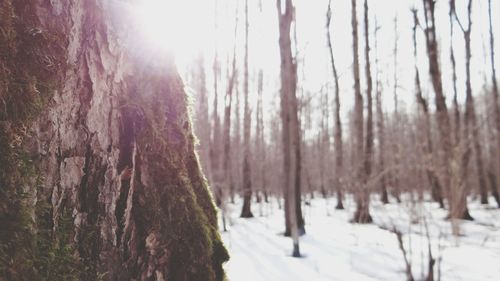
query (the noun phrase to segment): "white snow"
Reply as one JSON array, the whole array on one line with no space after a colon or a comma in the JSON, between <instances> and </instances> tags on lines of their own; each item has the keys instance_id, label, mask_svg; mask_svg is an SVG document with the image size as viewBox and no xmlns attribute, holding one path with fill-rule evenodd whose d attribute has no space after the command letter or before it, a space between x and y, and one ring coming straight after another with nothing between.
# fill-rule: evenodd
<instances>
[{"instance_id":1,"label":"white snow","mask_svg":"<svg viewBox=\"0 0 500 281\"><path fill-rule=\"evenodd\" d=\"M383 206L378 199L372 200L371 213L375 223L364 225L348 223L355 209L351 196L346 198L345 203L346 210L334 210L336 199L327 199L317 198L310 201L310 205L303 205L307 234L300 238L300 248L303 258L291 258L292 243L291 239L283 236L284 226L284 213L278 208L277 199L272 198L270 203L260 205L254 202L252 208L255 218L247 219L239 218L241 207L241 201L228 205L228 231L221 234L232 258L225 265L229 281L262 281L385 280L406 280L405 263L395 234L388 230L395 227L402 232L405 247L411 261L414 280L424 280L427 272L428 256L428 242L425 221L428 227L431 240L432 254L436 261L434 273L434 280L462 280L500 280L500 210L489 206L483 206L475 201L469 203L470 214L476 219L472 222L460 221L461 236L457 237L451 235L451 223L445 219L446 211L438 208L437 204L429 202L419 203L393 203ZM407 195L404 202L411 201Z\"/></svg>"}]
</instances>

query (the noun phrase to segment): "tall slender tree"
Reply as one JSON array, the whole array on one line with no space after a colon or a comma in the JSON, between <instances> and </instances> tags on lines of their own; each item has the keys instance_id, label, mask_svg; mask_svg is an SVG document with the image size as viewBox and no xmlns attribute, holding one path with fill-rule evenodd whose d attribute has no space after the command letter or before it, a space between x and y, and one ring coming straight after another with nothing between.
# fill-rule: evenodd
<instances>
[{"instance_id":1,"label":"tall slender tree","mask_svg":"<svg viewBox=\"0 0 500 281\"><path fill-rule=\"evenodd\" d=\"M249 29L248 10L248 0L245 0L245 26L244 69L244 142L244 151L242 171L243 179L243 205L240 217L248 218L253 217L251 209L252 187L250 157L250 137L251 117L249 101L249 90L248 59L248 33Z\"/></svg>"},{"instance_id":2,"label":"tall slender tree","mask_svg":"<svg viewBox=\"0 0 500 281\"><path fill-rule=\"evenodd\" d=\"M495 62L494 39L493 27L492 22L492 15L491 0L488 0L488 8L489 30L489 34L490 38L489 42L490 48L491 75L492 83L492 88L493 108L495 124L496 138L497 141L495 145L496 149L495 155L499 155L500 151L500 112L499 95L499 91L497 81ZM489 172L490 184L493 195L496 201L499 208L500 208L500 198L497 185L496 186L497 181L495 175L499 175L498 169L500 166L499 157L494 157L494 161L493 165L497 167L497 171L494 171L494 167L490 167Z\"/></svg>"},{"instance_id":3,"label":"tall slender tree","mask_svg":"<svg viewBox=\"0 0 500 281\"><path fill-rule=\"evenodd\" d=\"M388 197L387 186L386 187L387 182L385 172L385 162L386 150L385 129L385 125L384 114L382 104L383 104L382 95L382 88L379 75L380 75L378 53L378 41L377 34L380 27L377 22L377 20L375 17L374 38L375 59L376 77L375 81L376 85L375 87L376 97L376 114L377 120L376 124L377 128L378 150L378 160L379 172L381 173L379 187L380 185L380 189L381 201L385 204L389 203Z\"/></svg>"},{"instance_id":4,"label":"tall slender tree","mask_svg":"<svg viewBox=\"0 0 500 281\"><path fill-rule=\"evenodd\" d=\"M477 118L475 108L474 98L472 94L471 75L471 41L472 21L471 17L472 13L472 0L469 0L467 7L467 26L465 27L461 22L456 13L456 9L452 10L464 36L465 48L465 61L466 79L465 83L466 91L465 117L464 136L464 140L469 150L469 139L472 138L472 147L474 150L479 186L481 204L488 204L488 196L486 178L484 167L480 142L480 128L477 123Z\"/></svg>"},{"instance_id":5,"label":"tall slender tree","mask_svg":"<svg viewBox=\"0 0 500 281\"><path fill-rule=\"evenodd\" d=\"M427 163L425 163L425 172L431 188L431 195L434 201L438 202L441 208L444 208L443 192L434 167L433 145L431 131L431 118L429 110L428 100L423 96L418 65L417 42L417 28L419 25L417 10L412 9L414 26L413 27L413 51L415 70L415 90L416 100L423 115L423 123L425 138L423 149Z\"/></svg>"},{"instance_id":6,"label":"tall slender tree","mask_svg":"<svg viewBox=\"0 0 500 281\"><path fill-rule=\"evenodd\" d=\"M368 103L367 118L366 145L364 144L363 127L363 108L359 77L359 64L357 52L358 46L357 21L356 0L352 0L352 14L353 38L355 50L354 54L355 60L354 66L355 78L355 123L357 135L356 144L359 156L357 160L360 161L359 174L360 187L356 195L356 210L353 218L353 222L364 223L370 223L372 220L369 210L369 190L368 179L371 172L371 165L373 149L373 130L372 107L372 81L370 68L369 45L368 7L367 0L364 1L364 16L365 38L365 71L367 79L367 105Z\"/></svg>"},{"instance_id":7,"label":"tall slender tree","mask_svg":"<svg viewBox=\"0 0 500 281\"><path fill-rule=\"evenodd\" d=\"M344 176L343 169L343 154L342 131L342 126L340 114L340 100L339 79L337 71L335 64L335 60L330 32L331 16L332 18L331 0L329 0L327 11L326 20L327 18L326 28L327 40L330 58L331 67L335 85L334 88L335 93L334 100L335 105L334 120L335 131L334 136L335 170L334 169L335 179L334 183L336 188L337 202L336 209L344 209L343 202L343 181L342 177Z\"/></svg>"},{"instance_id":8,"label":"tall slender tree","mask_svg":"<svg viewBox=\"0 0 500 281\"><path fill-rule=\"evenodd\" d=\"M450 205L450 218L466 218L470 216L468 213L466 198L462 196L455 198L460 192L460 184L453 183L453 191L451 186L452 175L452 159L456 158L453 154L453 146L450 122L449 116L442 84L442 77L439 62L439 55L435 19L435 2L432 0L423 0L425 20L426 25L424 30L426 42L427 53L429 64L429 71L435 95L436 116L438 128L441 153L441 177L442 185L447 192ZM453 173L453 177L457 177L456 173Z\"/></svg>"},{"instance_id":9,"label":"tall slender tree","mask_svg":"<svg viewBox=\"0 0 500 281\"><path fill-rule=\"evenodd\" d=\"M286 0L283 4L281 0L277 0L277 7L279 23L279 41L281 61L281 69L280 73L281 81L281 90L280 88L281 102L282 132L283 150L283 164L284 180L285 202L285 213L287 213L290 221L290 231L293 242L293 249L292 256L296 257L300 257L299 240L299 219L297 215L296 194L297 189L300 189L300 175L301 171L300 160L300 137L298 115L298 107L296 94L297 80L297 66L292 53L290 33L294 15L294 8L291 0Z\"/></svg>"}]
</instances>

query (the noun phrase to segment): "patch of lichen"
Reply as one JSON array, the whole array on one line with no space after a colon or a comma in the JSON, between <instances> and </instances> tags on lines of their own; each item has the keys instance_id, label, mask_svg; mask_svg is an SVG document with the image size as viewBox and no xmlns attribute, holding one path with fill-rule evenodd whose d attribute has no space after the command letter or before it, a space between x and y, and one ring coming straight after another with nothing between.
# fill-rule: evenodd
<instances>
[{"instance_id":1,"label":"patch of lichen","mask_svg":"<svg viewBox=\"0 0 500 281\"><path fill-rule=\"evenodd\" d=\"M216 209L206 180L201 171L198 159L194 147L194 137L189 112L187 108L187 97L184 92L180 80L175 78L165 82L163 75L161 84L163 88L157 89L159 96L152 95L134 96L135 104L126 106L127 110L138 110L137 116L142 116L142 128L137 138L137 145L142 163L147 163L147 169L149 181L155 184L154 188L143 186L138 187L145 193L148 202L145 207L143 218L149 231L160 232L160 244L169 251L169 264L167 268L167 280L214 281L220 281L225 279L222 264L230 258L217 229L217 219ZM141 185L140 179L136 184Z\"/></svg>"},{"instance_id":2,"label":"patch of lichen","mask_svg":"<svg viewBox=\"0 0 500 281\"><path fill-rule=\"evenodd\" d=\"M58 87L61 75L64 71L66 58L65 37L54 30L43 29L38 21L33 3L26 0L5 0L0 2L0 226L0 280L77 280L78 273L82 270L70 242L70 231L68 214L62 216L57 228L53 228L51 208L47 198L43 197L40 186L41 176L33 161L33 157L24 150L24 142L29 136L29 129L33 122L44 108Z\"/></svg>"}]
</instances>

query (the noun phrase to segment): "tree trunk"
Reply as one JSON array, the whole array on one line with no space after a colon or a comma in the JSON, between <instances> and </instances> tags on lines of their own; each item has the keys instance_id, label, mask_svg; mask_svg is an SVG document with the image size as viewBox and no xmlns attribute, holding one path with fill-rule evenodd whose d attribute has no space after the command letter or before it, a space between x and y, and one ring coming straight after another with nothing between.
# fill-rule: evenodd
<instances>
[{"instance_id":1,"label":"tree trunk","mask_svg":"<svg viewBox=\"0 0 500 281\"><path fill-rule=\"evenodd\" d=\"M251 177L250 154L250 135L251 115L249 106L248 95L248 85L249 81L248 74L248 0L245 0L245 46L244 69L244 149L243 168L242 172L243 178L243 200L244 200L240 217L248 218L253 217L251 210L252 186Z\"/></svg>"},{"instance_id":2,"label":"tree trunk","mask_svg":"<svg viewBox=\"0 0 500 281\"><path fill-rule=\"evenodd\" d=\"M358 42L356 8L356 0L352 0L352 18L354 50L355 63L354 61L355 91L356 98L355 101L355 126L357 134L356 141L357 152L359 156L357 158L362 164L359 168L359 180L361 181L359 190L356 194L356 210L352 221L359 223L369 223L373 221L369 212L369 192L367 184L368 179L371 172L371 167L373 144L372 102L371 95L372 85L369 59L368 18L368 9L367 0L364 1L364 14L365 36L365 57L366 63L365 70L367 78L367 99L368 107L367 126L366 147L364 147L363 139L363 107L359 79Z\"/></svg>"},{"instance_id":3,"label":"tree trunk","mask_svg":"<svg viewBox=\"0 0 500 281\"><path fill-rule=\"evenodd\" d=\"M393 91L394 115L394 131L393 138L396 138L396 133L400 131L400 121L401 117L399 113L398 94L398 43L399 39L398 26L398 19L396 15L394 18L394 37L395 35L393 52L394 60L393 64L394 66L394 74L393 78L394 82ZM396 168L391 174L391 192L394 197L396 197L397 202L401 204L400 194L399 196L400 188L400 169L399 169L401 161L401 149L400 145L397 140L398 139L394 139L392 144L394 151L394 165Z\"/></svg>"},{"instance_id":4,"label":"tree trunk","mask_svg":"<svg viewBox=\"0 0 500 281\"><path fill-rule=\"evenodd\" d=\"M450 214L452 218L461 218L462 210L453 210L452 206L463 206L464 210L467 209L467 204L464 196L453 200L458 200L461 202L453 202L452 196L462 193L460 185L454 185L451 190L452 163L453 158L452 148L450 120L443 90L441 73L439 65L438 47L434 13L435 3L433 0L423 0L425 12L425 20L426 24L425 33L427 51L429 63L429 71L435 95L436 115L440 140L440 144L442 155L442 185L447 192L450 205Z\"/></svg>"},{"instance_id":5,"label":"tree trunk","mask_svg":"<svg viewBox=\"0 0 500 281\"><path fill-rule=\"evenodd\" d=\"M221 146L220 148L221 140L220 142L221 129L220 118L218 112L218 104L219 84L218 86L220 71L220 63L219 63L217 50L215 50L214 60L212 67L213 73L214 101L213 99L212 125L213 127L210 145L210 163L212 175L212 183L214 192L217 204L220 208L222 203L225 199L223 193L224 193L223 186L223 177L220 165Z\"/></svg>"},{"instance_id":6,"label":"tree trunk","mask_svg":"<svg viewBox=\"0 0 500 281\"><path fill-rule=\"evenodd\" d=\"M453 134L455 145L458 145L460 138L460 115L458 101L457 83L456 64L453 45L454 29L454 24L453 15L455 7L455 0L450 0L449 18L450 24L450 59L452 67L452 72L453 94L453 114L454 122Z\"/></svg>"},{"instance_id":7,"label":"tree trunk","mask_svg":"<svg viewBox=\"0 0 500 281\"><path fill-rule=\"evenodd\" d=\"M418 24L417 10L413 10L414 25L413 26L413 52L415 64L415 83L416 99L424 119L424 131L425 135L424 148L424 152L426 156L426 159L430 159L430 163L426 163L425 172L431 187L431 195L434 201L439 202L440 208L444 208L443 192L434 168L433 151L433 146L431 132L431 123L428 105L428 101L423 97L420 79L419 70L417 64L418 59L417 52L417 41L416 32Z\"/></svg>"},{"instance_id":8,"label":"tree trunk","mask_svg":"<svg viewBox=\"0 0 500 281\"><path fill-rule=\"evenodd\" d=\"M332 72L334 77L335 87L335 95L334 99L335 105L334 121L335 125L334 144L335 156L335 179L334 183L336 187L337 198L337 202L336 209L344 209L343 202L343 196L342 192L343 188L343 153L342 132L342 128L340 114L340 95L338 74L336 69L333 51L332 42L330 34L331 12L331 0L329 2L327 13L327 41L329 50Z\"/></svg>"},{"instance_id":9,"label":"tree trunk","mask_svg":"<svg viewBox=\"0 0 500 281\"><path fill-rule=\"evenodd\" d=\"M385 157L386 151L385 130L385 126L383 110L382 105L382 92L381 85L379 77L379 68L377 38L377 32L379 28L375 20L374 36L375 40L374 44L375 48L376 81L376 85L375 89L376 93L376 100L377 128L379 148L379 161L378 159L379 173L386 173L385 172ZM383 204L389 203L386 182L386 176L382 174L380 178L380 184L379 182L380 190L381 200Z\"/></svg>"},{"instance_id":10,"label":"tree trunk","mask_svg":"<svg viewBox=\"0 0 500 281\"><path fill-rule=\"evenodd\" d=\"M30 138L24 138L23 148L1 145L0 161L9 160L31 166L32 173L14 177L16 171L0 173L0 181L5 190L15 190L19 183L27 187L29 199L9 193L14 200L0 203L0 216L3 231L9 225L23 224L21 220L11 221L16 212L25 212L33 215L34 221L22 227L25 236L30 236L32 243L21 244L1 235L1 244L17 246L1 252L0 271L7 280L140 280L224 280L222 264L228 257L217 230L216 211L194 149L194 137L187 107L187 97L172 62L152 50L139 50L129 42L142 41L125 4L98 0L88 0L70 4L63 1L42 2L24 1L3 1L0 28L16 32L19 37L0 34L15 49L2 50L7 61L1 61L1 81L10 85L9 90L0 94L10 109L17 101L14 81L30 81L29 88L47 99L37 102L37 112L28 101L14 106L32 114L28 117L2 112L0 140L18 133L21 125L31 128ZM12 153L14 149L22 149L27 161ZM7 26L3 17L5 12L16 25ZM2 208L21 201L22 209ZM36 27L37 34L25 34Z\"/></svg>"},{"instance_id":11,"label":"tree trunk","mask_svg":"<svg viewBox=\"0 0 500 281\"><path fill-rule=\"evenodd\" d=\"M494 40L492 21L492 17L491 0L488 0L489 29L490 41L490 56L492 75L492 90L495 126L496 132L496 152L494 158L495 159L493 164L497 167L497 171L495 171L491 174L490 179L491 184L490 184L492 192L496 200L498 206L500 209L500 196L498 196L498 191L497 186L492 184L496 182L496 175L499 175L498 169L500 166L499 158L498 156L500 152L500 115L499 92L497 82L496 70L495 65Z\"/></svg>"},{"instance_id":12,"label":"tree trunk","mask_svg":"<svg viewBox=\"0 0 500 281\"><path fill-rule=\"evenodd\" d=\"M203 56L200 56L197 62L197 67L193 73L193 77L197 78L196 83L197 106L195 115L199 117L195 120L195 129L200 140L199 148L197 149L199 152L201 165L206 176L209 182L214 181L211 175L210 158L210 142L211 128L209 118L208 97L206 85L206 76Z\"/></svg>"},{"instance_id":13,"label":"tree trunk","mask_svg":"<svg viewBox=\"0 0 500 281\"><path fill-rule=\"evenodd\" d=\"M472 136L472 145L474 149L478 176L481 204L488 204L488 196L486 178L482 156L482 150L479 141L479 137L480 131L477 122L477 117L476 117L474 101L472 94L471 77L470 69L471 51L470 40L472 23L471 18L472 0L469 0L468 5L468 22L467 29L463 30L465 45L466 79L466 102L464 140L469 150L469 143L468 139ZM455 13L455 16L461 27L462 25ZM455 10L453 10L454 14Z\"/></svg>"},{"instance_id":14,"label":"tree trunk","mask_svg":"<svg viewBox=\"0 0 500 281\"><path fill-rule=\"evenodd\" d=\"M294 8L291 0L286 0L283 14L282 9L281 0L277 0L277 6L279 22L279 39L281 62L281 90L280 88L281 100L282 134L283 146L283 158L285 201L285 211L288 215L290 222L290 231L293 241L293 249L292 256L296 257L300 257L299 242L299 221L296 202L297 190L300 186L300 140L298 116L298 108L296 95L297 75L296 63L293 58L291 47L290 31L294 15Z\"/></svg>"}]
</instances>

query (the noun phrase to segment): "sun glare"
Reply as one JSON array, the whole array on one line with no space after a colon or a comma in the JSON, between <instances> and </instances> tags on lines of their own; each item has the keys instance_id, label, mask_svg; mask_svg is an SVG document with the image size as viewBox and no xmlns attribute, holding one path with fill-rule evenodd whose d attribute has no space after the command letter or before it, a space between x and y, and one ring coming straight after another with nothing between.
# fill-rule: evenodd
<instances>
[{"instance_id":1,"label":"sun glare","mask_svg":"<svg viewBox=\"0 0 500 281\"><path fill-rule=\"evenodd\" d=\"M210 25L211 17L209 1L195 0L142 0L136 8L135 13L141 30L145 35L147 42L145 42L153 47L171 53L176 59L177 63L189 60L197 55L202 50L203 45L207 45L213 32L212 26Z\"/></svg>"}]
</instances>

